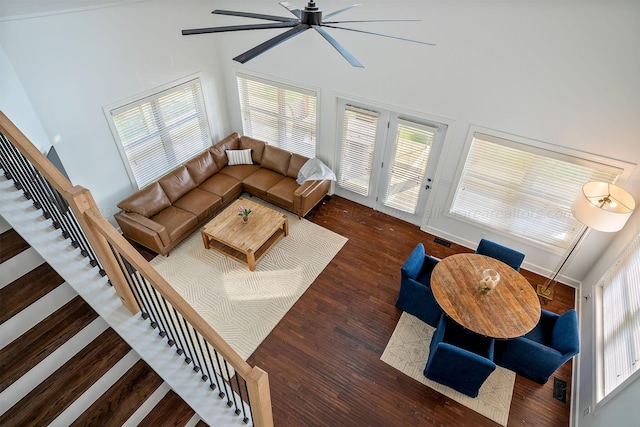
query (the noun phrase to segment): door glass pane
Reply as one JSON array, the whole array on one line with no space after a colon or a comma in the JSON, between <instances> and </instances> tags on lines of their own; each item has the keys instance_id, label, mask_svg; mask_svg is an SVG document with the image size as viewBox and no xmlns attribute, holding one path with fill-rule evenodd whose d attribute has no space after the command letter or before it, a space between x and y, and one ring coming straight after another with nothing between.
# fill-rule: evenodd
<instances>
[{"instance_id":1,"label":"door glass pane","mask_svg":"<svg viewBox=\"0 0 640 427\"><path fill-rule=\"evenodd\" d=\"M422 126L408 121L398 120L395 141L394 153L390 170L388 182L384 199L383 205L415 215L424 176L436 133L436 129Z\"/></svg>"},{"instance_id":2,"label":"door glass pane","mask_svg":"<svg viewBox=\"0 0 640 427\"><path fill-rule=\"evenodd\" d=\"M338 173L338 186L364 196L368 196L369 192L374 149L378 122L378 113L346 105L344 115L340 161Z\"/></svg>"}]
</instances>

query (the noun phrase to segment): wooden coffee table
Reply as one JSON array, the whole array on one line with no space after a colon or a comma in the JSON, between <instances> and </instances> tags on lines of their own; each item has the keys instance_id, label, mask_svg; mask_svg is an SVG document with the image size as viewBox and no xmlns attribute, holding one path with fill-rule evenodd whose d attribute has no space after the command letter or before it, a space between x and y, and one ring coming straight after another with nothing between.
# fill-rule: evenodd
<instances>
[{"instance_id":1,"label":"wooden coffee table","mask_svg":"<svg viewBox=\"0 0 640 427\"><path fill-rule=\"evenodd\" d=\"M277 211L247 199L241 198L231 204L202 228L201 233L205 249L213 249L220 252L229 257L248 265L250 270L254 271L257 263L279 240L288 235L288 217ZM242 219L238 214L238 206L243 206L252 210L248 223L243 223Z\"/></svg>"},{"instance_id":2,"label":"wooden coffee table","mask_svg":"<svg viewBox=\"0 0 640 427\"><path fill-rule=\"evenodd\" d=\"M483 255L467 253L448 256L441 260L432 271L431 285L434 296L441 308L449 317L462 326L481 335L501 339L514 338L525 334L535 327L541 315L540 304L535 290L521 274L503 262ZM478 290L483 269L495 269L501 276L499 284L485 295Z\"/></svg>"}]
</instances>

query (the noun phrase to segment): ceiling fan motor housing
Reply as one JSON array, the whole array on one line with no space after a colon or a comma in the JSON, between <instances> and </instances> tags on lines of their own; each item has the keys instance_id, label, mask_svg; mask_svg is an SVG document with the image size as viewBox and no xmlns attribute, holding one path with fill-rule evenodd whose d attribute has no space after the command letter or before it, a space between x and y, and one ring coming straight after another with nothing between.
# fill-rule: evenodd
<instances>
[{"instance_id":1,"label":"ceiling fan motor housing","mask_svg":"<svg viewBox=\"0 0 640 427\"><path fill-rule=\"evenodd\" d=\"M309 1L305 9L300 11L300 23L313 26L314 25L320 25L322 22L322 12L316 5L314 1Z\"/></svg>"}]
</instances>

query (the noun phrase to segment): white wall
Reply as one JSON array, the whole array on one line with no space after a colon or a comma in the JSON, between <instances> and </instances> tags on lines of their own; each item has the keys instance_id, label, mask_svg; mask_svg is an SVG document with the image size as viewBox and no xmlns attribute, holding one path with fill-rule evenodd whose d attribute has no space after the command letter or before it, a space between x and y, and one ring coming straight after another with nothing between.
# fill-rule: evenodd
<instances>
[{"instance_id":1,"label":"white wall","mask_svg":"<svg viewBox=\"0 0 640 427\"><path fill-rule=\"evenodd\" d=\"M46 153L51 145L37 115L34 110L21 82L0 43L0 109L31 141L41 152ZM0 35L2 31L0 22Z\"/></svg>"},{"instance_id":2,"label":"white wall","mask_svg":"<svg viewBox=\"0 0 640 427\"><path fill-rule=\"evenodd\" d=\"M276 34L262 31L219 34L221 58L227 66L227 88L233 123L240 126L234 83L234 68L320 88L322 107L319 156L333 164L335 154L335 100L337 95L350 95L426 115L443 117L455 121L451 143L446 148L433 189L431 217L422 228L474 248L481 236L480 228L443 216L469 128L472 124L598 155L635 163L640 162L640 144L636 143L639 131L640 91L638 44L640 33L637 17L640 12L638 3L570 2L393 2L393 13L389 8L390 2L374 1L335 17L349 19L421 17L423 22L362 24L358 28L435 42L438 46L433 47L338 30L331 33L365 65L364 69L353 68L317 34L309 30L239 67L231 58ZM564 271L569 277L580 281L613 236L592 231L582 246L581 253ZM526 252L525 267L548 275L557 265L563 255L501 236L490 236ZM263 2L243 2L243 10L286 15L286 9ZM640 200L640 169L623 186ZM321 5L326 12L343 7L346 3L324 0ZM239 23L235 17L216 17L216 25ZM234 1L218 3L219 8L238 9Z\"/></svg>"},{"instance_id":3,"label":"white wall","mask_svg":"<svg viewBox=\"0 0 640 427\"><path fill-rule=\"evenodd\" d=\"M105 216L110 218L117 210L116 203L131 193L132 188L105 117L103 107L198 72L203 74L213 136L218 139L230 131L225 124L226 110L219 107L225 103L219 98L220 86L215 40L194 38L189 40L180 33L186 16L190 24L207 25L212 6L202 2L150 2L3 22L0 40L49 136L59 138L56 148L72 182L90 189Z\"/></svg>"},{"instance_id":4,"label":"white wall","mask_svg":"<svg viewBox=\"0 0 640 427\"><path fill-rule=\"evenodd\" d=\"M59 153L73 182L91 188L106 217L116 212L115 204L132 190L103 113L102 107L196 72L204 73L213 131L216 137L241 128L235 85L236 69L319 89L321 108L318 156L332 165L335 160L336 96L350 96L429 116L443 117L455 123L440 163L430 202L433 214L422 227L472 247L479 240L481 230L444 216L448 199L470 124L633 163L640 163L640 2L610 1L573 2L505 1L368 1L362 6L339 15L335 19L421 18L422 22L353 24L358 28L435 42L438 46L432 47L339 30L330 32L365 65L364 69L352 68L325 40L310 30L241 66L230 59L282 31L265 30L181 37L180 29L255 22L244 18L210 15L213 8L250 11L287 16L288 12L274 1L151 1L84 12L5 22L0 29L0 40L48 136L60 135ZM627 242L640 221L635 214L630 225L616 236L593 231L565 273L577 281L584 280L594 264L601 265ZM581 305L584 363L580 363L580 408L591 394L590 366L591 301ZM488 235L526 252L525 267L542 272L554 269L561 256L504 237ZM579 417L582 425L605 425L617 411L602 411L598 417ZM640 202L640 168L636 168L624 186ZM327 12L352 4L345 1L323 0L318 4ZM585 294L590 292L596 271L585 280ZM627 392L637 397L637 386Z\"/></svg>"}]
</instances>

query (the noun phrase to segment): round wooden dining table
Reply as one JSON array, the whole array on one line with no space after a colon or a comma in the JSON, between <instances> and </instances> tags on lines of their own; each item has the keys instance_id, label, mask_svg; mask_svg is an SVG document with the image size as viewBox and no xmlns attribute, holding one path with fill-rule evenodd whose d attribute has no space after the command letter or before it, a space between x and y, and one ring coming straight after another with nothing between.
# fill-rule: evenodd
<instances>
[{"instance_id":1,"label":"round wooden dining table","mask_svg":"<svg viewBox=\"0 0 640 427\"><path fill-rule=\"evenodd\" d=\"M480 335L498 339L514 338L524 335L535 327L541 315L540 303L533 287L521 274L508 265L496 259L487 256L471 253L463 253L449 256L441 260L433 270L431 278L431 287L436 300L446 315L462 326ZM500 275L500 280L496 287L485 294L480 291L480 283L484 269L495 269Z\"/></svg>"}]
</instances>

